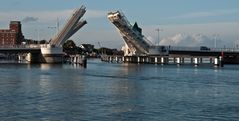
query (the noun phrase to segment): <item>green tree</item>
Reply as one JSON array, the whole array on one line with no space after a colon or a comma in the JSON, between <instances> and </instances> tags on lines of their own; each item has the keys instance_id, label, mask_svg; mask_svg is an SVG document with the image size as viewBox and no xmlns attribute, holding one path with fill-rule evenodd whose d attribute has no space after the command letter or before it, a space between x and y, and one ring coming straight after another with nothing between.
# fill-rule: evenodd
<instances>
[{"instance_id":1,"label":"green tree","mask_svg":"<svg viewBox=\"0 0 239 121\"><path fill-rule=\"evenodd\" d=\"M76 45L73 40L70 40L66 41L63 45L63 51L68 54L77 54L78 52L77 51L78 49Z\"/></svg>"}]
</instances>

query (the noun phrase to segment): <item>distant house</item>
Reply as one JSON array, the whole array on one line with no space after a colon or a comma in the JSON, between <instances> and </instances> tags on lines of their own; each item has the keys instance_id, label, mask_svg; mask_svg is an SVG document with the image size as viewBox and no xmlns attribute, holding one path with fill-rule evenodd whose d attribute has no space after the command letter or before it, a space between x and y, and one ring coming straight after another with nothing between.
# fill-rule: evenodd
<instances>
[{"instance_id":1,"label":"distant house","mask_svg":"<svg viewBox=\"0 0 239 121\"><path fill-rule=\"evenodd\" d=\"M88 44L82 44L79 46L83 51L91 53L91 51L92 53L94 49L94 45Z\"/></svg>"}]
</instances>

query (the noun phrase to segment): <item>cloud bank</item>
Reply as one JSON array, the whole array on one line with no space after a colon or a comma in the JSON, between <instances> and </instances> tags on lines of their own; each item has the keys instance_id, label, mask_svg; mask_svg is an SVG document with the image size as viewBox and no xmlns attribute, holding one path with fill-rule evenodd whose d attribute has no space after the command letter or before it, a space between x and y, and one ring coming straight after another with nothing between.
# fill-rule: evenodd
<instances>
[{"instance_id":1,"label":"cloud bank","mask_svg":"<svg viewBox=\"0 0 239 121\"><path fill-rule=\"evenodd\" d=\"M235 47L237 41L230 42L223 40L217 36L211 37L205 35L199 34L183 34L179 33L181 34L177 34L171 37L168 37L161 40L159 44L162 45L183 46L181 47L194 47L205 46L213 48L215 47L219 48L230 47Z\"/></svg>"},{"instance_id":2,"label":"cloud bank","mask_svg":"<svg viewBox=\"0 0 239 121\"><path fill-rule=\"evenodd\" d=\"M38 18L36 17L32 17L28 16L24 18L23 18L22 22L25 23L33 22L38 21Z\"/></svg>"}]
</instances>

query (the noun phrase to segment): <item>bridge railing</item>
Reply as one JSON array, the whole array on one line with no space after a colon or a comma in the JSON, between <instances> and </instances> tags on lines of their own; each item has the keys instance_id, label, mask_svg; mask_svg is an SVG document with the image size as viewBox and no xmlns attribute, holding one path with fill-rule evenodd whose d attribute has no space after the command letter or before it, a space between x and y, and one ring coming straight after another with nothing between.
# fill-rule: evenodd
<instances>
[{"instance_id":1,"label":"bridge railing","mask_svg":"<svg viewBox=\"0 0 239 121\"><path fill-rule=\"evenodd\" d=\"M211 48L211 51L218 51L231 52L239 52L239 48Z\"/></svg>"},{"instance_id":2,"label":"bridge railing","mask_svg":"<svg viewBox=\"0 0 239 121\"><path fill-rule=\"evenodd\" d=\"M209 48L195 47L188 47L174 46L168 46L169 48L169 50L174 51L198 51L213 52L223 52L221 51L226 52L239 52L239 48Z\"/></svg>"},{"instance_id":3,"label":"bridge railing","mask_svg":"<svg viewBox=\"0 0 239 121\"><path fill-rule=\"evenodd\" d=\"M24 45L0 45L0 48L41 48L41 45L39 44L28 44Z\"/></svg>"}]
</instances>

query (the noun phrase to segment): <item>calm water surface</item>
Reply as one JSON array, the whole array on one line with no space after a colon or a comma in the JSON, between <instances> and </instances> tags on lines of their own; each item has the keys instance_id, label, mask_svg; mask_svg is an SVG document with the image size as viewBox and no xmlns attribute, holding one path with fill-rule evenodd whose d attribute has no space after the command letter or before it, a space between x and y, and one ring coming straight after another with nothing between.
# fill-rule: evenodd
<instances>
[{"instance_id":1,"label":"calm water surface","mask_svg":"<svg viewBox=\"0 0 239 121\"><path fill-rule=\"evenodd\" d=\"M124 120L131 121L176 121L198 121L228 121L239 120L239 65L226 65L225 68L216 68L209 66L204 66L194 67L190 65L178 67L175 65L165 65L167 66L144 64L117 64L105 63L98 60L89 60L87 69L77 66L65 64L66 65L58 65L38 64L34 65L24 64L0 64L0 120L31 120L48 120L52 121L63 120L78 120L91 121L95 120L118 121Z\"/></svg>"}]
</instances>

